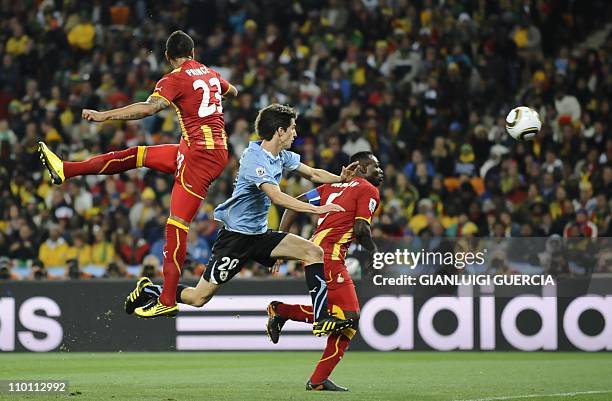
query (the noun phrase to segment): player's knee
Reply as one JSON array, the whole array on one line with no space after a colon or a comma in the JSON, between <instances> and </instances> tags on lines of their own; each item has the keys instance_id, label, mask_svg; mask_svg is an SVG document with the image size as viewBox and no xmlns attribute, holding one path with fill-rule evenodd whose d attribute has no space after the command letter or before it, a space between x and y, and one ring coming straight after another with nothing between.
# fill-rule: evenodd
<instances>
[{"instance_id":1,"label":"player's knee","mask_svg":"<svg viewBox=\"0 0 612 401\"><path fill-rule=\"evenodd\" d=\"M304 257L304 261L306 264L321 263L323 260L324 253L322 248L318 245L312 244L305 251Z\"/></svg>"}]
</instances>

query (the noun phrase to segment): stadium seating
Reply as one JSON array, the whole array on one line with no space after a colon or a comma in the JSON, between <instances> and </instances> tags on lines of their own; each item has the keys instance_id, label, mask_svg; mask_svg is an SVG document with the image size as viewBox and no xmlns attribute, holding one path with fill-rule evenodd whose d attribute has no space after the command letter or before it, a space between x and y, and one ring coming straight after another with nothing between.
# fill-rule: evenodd
<instances>
[{"instance_id":1,"label":"stadium seating","mask_svg":"<svg viewBox=\"0 0 612 401\"><path fill-rule=\"evenodd\" d=\"M0 256L6 257L11 279L36 279L45 246L62 266L49 266L48 276L70 277L69 259L79 261L87 251L89 264L71 273L76 278L140 275L147 245L153 255L164 232L158 216L167 216L172 177L143 169L118 176L88 177L69 181L61 187L51 187L36 152L36 142L44 140L65 157L79 161L91 155L140 144L176 143L179 129L172 109L138 122L93 124L80 120L81 108L107 109L147 98L157 79L171 68L163 59L164 41L172 29L184 29L196 39L196 58L213 67L238 87L240 95L224 104L232 156L231 164L212 189L193 227L199 236L193 243L204 255L214 239L216 224L211 218L211 209L229 196L240 152L254 136L253 123L258 108L273 102L289 103L299 109L298 138L293 146L304 162L337 172L355 149L372 149L383 161L386 181L381 188L382 205L372 226L378 238L431 234L433 227L441 225L446 236L459 236L468 231L475 236L578 236L611 237L612 151L610 100L612 61L612 39L593 44L590 34L604 31L607 2L538 1L528 10L520 2L353 1L345 8L340 2L310 0L291 7L255 6L255 2L188 2L186 7L174 9L158 2L98 2L81 9L76 2L34 2L39 6L27 9L23 2L13 2L2 17L0 38ZM512 107L522 104L536 108L543 121L543 129L534 142L520 143L505 135L503 118ZM154 197L155 211L138 228L130 224L129 210L146 193ZM287 192L297 196L310 187L294 176L282 184ZM308 235L314 226L309 216L301 216L299 234ZM194 258L187 273L196 276L205 258ZM299 266L285 266L281 275L300 276ZM242 276L264 275L268 272L254 266ZM277 224L282 210L272 210L271 226ZM84 237L85 248L75 248L75 237ZM60 239L50 239L51 230L58 230Z\"/></svg>"}]
</instances>

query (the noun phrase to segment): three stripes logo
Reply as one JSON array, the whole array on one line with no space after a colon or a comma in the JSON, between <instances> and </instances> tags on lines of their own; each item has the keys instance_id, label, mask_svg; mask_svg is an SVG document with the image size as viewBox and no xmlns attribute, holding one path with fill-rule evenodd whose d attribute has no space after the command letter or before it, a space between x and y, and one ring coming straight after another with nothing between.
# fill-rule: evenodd
<instances>
[{"instance_id":1,"label":"three stripes logo","mask_svg":"<svg viewBox=\"0 0 612 401\"><path fill-rule=\"evenodd\" d=\"M180 351L205 350L323 350L327 339L313 336L312 331L312 323L287 321L283 328L278 344L273 344L266 335L267 307L271 301L277 300L290 304L300 304L311 305L311 298L306 295L233 295L229 296L216 296L207 304L200 308L179 304L180 313L176 319L176 349Z\"/></svg>"}]
</instances>

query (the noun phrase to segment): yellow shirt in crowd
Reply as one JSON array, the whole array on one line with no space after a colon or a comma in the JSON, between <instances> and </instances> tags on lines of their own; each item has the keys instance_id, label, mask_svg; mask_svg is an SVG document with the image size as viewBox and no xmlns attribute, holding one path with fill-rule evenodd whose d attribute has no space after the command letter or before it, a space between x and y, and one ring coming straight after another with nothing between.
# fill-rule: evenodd
<instances>
[{"instance_id":1,"label":"yellow shirt in crowd","mask_svg":"<svg viewBox=\"0 0 612 401\"><path fill-rule=\"evenodd\" d=\"M70 247L67 253L68 257L67 259L77 259L80 267L84 267L92 264L93 259L92 258L92 251L91 246L86 244L82 248Z\"/></svg>"},{"instance_id":2,"label":"yellow shirt in crowd","mask_svg":"<svg viewBox=\"0 0 612 401\"><path fill-rule=\"evenodd\" d=\"M93 46L93 43L95 35L95 31L94 26L90 23L80 23L75 26L70 31L68 35L68 41L71 45L79 48L83 50L91 50Z\"/></svg>"},{"instance_id":3,"label":"yellow shirt in crowd","mask_svg":"<svg viewBox=\"0 0 612 401\"><path fill-rule=\"evenodd\" d=\"M55 267L66 267L66 262L69 258L69 246L63 239L59 239L54 243L50 243L48 240L42 243L39 248L39 258L44 264L46 268Z\"/></svg>"},{"instance_id":4,"label":"yellow shirt in crowd","mask_svg":"<svg viewBox=\"0 0 612 401\"><path fill-rule=\"evenodd\" d=\"M115 257L115 252L114 248L111 243L107 242L99 242L101 243L96 243L91 246L91 264L105 266L109 263L114 261Z\"/></svg>"},{"instance_id":5,"label":"yellow shirt in crowd","mask_svg":"<svg viewBox=\"0 0 612 401\"><path fill-rule=\"evenodd\" d=\"M19 56L26 53L29 40L29 36L23 35L19 38L13 37L9 38L6 44L6 53L13 56Z\"/></svg>"}]
</instances>

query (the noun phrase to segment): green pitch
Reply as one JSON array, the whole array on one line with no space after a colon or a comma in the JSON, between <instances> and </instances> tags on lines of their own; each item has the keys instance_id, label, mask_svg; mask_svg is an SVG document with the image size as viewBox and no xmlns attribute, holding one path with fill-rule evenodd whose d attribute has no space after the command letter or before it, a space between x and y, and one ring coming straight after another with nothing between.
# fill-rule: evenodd
<instances>
[{"instance_id":1,"label":"green pitch","mask_svg":"<svg viewBox=\"0 0 612 401\"><path fill-rule=\"evenodd\" d=\"M448 353L398 352L389 353L348 352L332 377L337 383L351 388L349 393L307 393L303 387L320 354L311 352L220 353L65 353L43 354L0 354L0 379L46 379L69 380L71 396L0 395L1 400L45 399L78 400L246 400L335 400L480 400L484 401L509 400L601 400L612 400L612 353Z\"/></svg>"}]
</instances>

